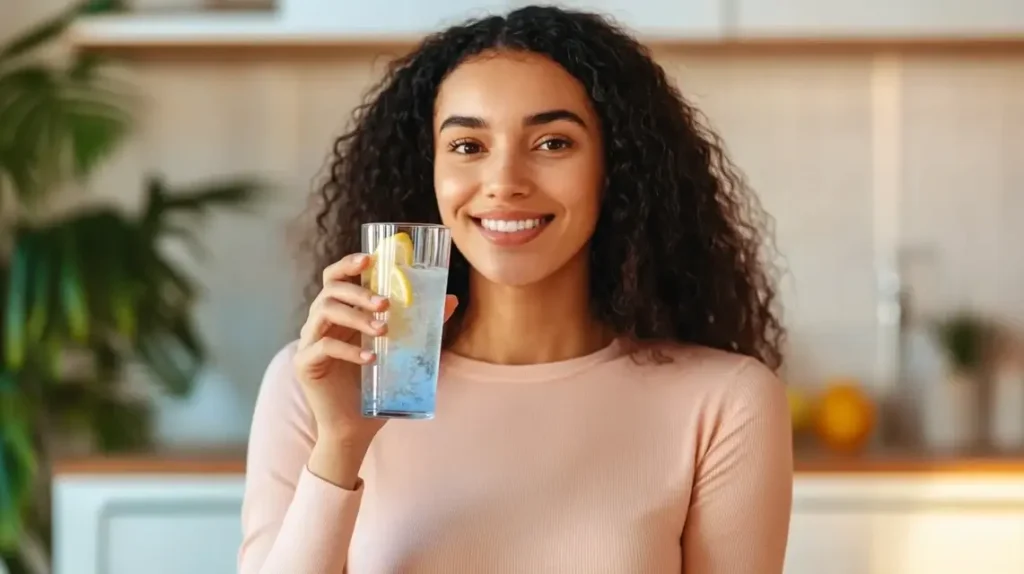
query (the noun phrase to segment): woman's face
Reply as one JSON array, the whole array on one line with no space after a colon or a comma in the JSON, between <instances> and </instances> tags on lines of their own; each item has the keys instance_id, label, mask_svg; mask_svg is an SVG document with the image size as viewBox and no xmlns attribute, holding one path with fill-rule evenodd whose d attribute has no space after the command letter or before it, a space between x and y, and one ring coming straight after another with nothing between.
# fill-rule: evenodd
<instances>
[{"instance_id":1,"label":"woman's face","mask_svg":"<svg viewBox=\"0 0 1024 574\"><path fill-rule=\"evenodd\" d=\"M583 87L559 65L539 55L520 53L497 53L470 59L452 72L440 87L435 108L435 186L442 222L452 230L453 240L475 270L492 282L508 285L529 285L550 276L575 257L586 257L585 247L594 230L598 217L603 177L603 153L598 120Z\"/></svg>"}]
</instances>

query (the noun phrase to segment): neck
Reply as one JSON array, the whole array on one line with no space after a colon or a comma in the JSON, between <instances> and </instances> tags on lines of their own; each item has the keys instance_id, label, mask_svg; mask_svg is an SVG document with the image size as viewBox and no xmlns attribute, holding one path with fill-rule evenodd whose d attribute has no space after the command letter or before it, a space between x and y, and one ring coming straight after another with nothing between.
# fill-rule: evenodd
<instances>
[{"instance_id":1,"label":"neck","mask_svg":"<svg viewBox=\"0 0 1024 574\"><path fill-rule=\"evenodd\" d=\"M588 270L585 252L553 275L538 283L524 286L497 285L473 271L470 282L471 295L462 330L452 348L455 353L473 359L496 364L537 364L567 360L595 352L611 342L612 336L592 315L589 304Z\"/></svg>"}]
</instances>

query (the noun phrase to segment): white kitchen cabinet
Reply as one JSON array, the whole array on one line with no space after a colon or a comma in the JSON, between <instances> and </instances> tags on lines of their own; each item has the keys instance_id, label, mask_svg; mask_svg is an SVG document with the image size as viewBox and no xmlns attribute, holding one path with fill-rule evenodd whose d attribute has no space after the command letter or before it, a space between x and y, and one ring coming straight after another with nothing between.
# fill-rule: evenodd
<instances>
[{"instance_id":1,"label":"white kitchen cabinet","mask_svg":"<svg viewBox=\"0 0 1024 574\"><path fill-rule=\"evenodd\" d=\"M1024 479L926 476L909 477L854 477L804 478L797 480L785 574L961 574L968 572L991 574L1019 574L1024 571Z\"/></svg>"},{"instance_id":2,"label":"white kitchen cabinet","mask_svg":"<svg viewBox=\"0 0 1024 574\"><path fill-rule=\"evenodd\" d=\"M820 511L794 512L791 518L790 537L784 574L864 574L870 571L870 555L863 550L870 542L870 521L857 513Z\"/></svg>"},{"instance_id":3,"label":"white kitchen cabinet","mask_svg":"<svg viewBox=\"0 0 1024 574\"><path fill-rule=\"evenodd\" d=\"M313 45L350 45L416 41L424 35L473 18L503 13L535 2L531 0L441 0L434 2L422 0L280 0L274 13L250 13L120 14L91 16L74 23L68 38L76 48L129 49L147 46L168 47L235 47ZM712 41L724 38L726 3L735 0L552 0L545 3L607 14L645 41Z\"/></svg>"},{"instance_id":4,"label":"white kitchen cabinet","mask_svg":"<svg viewBox=\"0 0 1024 574\"><path fill-rule=\"evenodd\" d=\"M793 38L808 37L817 39L844 38L933 38L980 37L994 35L1019 37L1024 34L1024 0L724 0L733 3L730 11L734 16L735 34L741 38Z\"/></svg>"},{"instance_id":5,"label":"white kitchen cabinet","mask_svg":"<svg viewBox=\"0 0 1024 574\"><path fill-rule=\"evenodd\" d=\"M611 16L625 27L642 36L644 40L659 40L716 39L722 37L724 30L724 19L725 3L734 0L555 0L543 3L601 13ZM512 0L512 4L516 6L535 4L534 0Z\"/></svg>"},{"instance_id":6,"label":"white kitchen cabinet","mask_svg":"<svg viewBox=\"0 0 1024 574\"><path fill-rule=\"evenodd\" d=\"M422 0L378 0L371 2L348 0L282 0L281 11L283 24L287 27L299 27L304 30L317 32L330 31L360 35L372 34L391 35L414 34L441 28L458 22L468 17L477 17L493 13L503 13L515 8L538 3L532 0L447 0L435 2L426 2ZM553 0L542 3L608 14L633 31L654 38L667 38L720 37L723 29L723 0Z\"/></svg>"},{"instance_id":7,"label":"white kitchen cabinet","mask_svg":"<svg viewBox=\"0 0 1024 574\"><path fill-rule=\"evenodd\" d=\"M794 488L794 502L785 574L1021 574L1024 570L1024 475L987 477L928 474L888 475L856 473L827 475L799 475ZM54 483L54 574L225 574L236 571L236 556L241 539L240 511L245 481L240 474L208 475L184 474L59 474Z\"/></svg>"},{"instance_id":8,"label":"white kitchen cabinet","mask_svg":"<svg viewBox=\"0 0 1024 574\"><path fill-rule=\"evenodd\" d=\"M244 484L242 476L158 475L67 475L57 477L54 486L54 574L225 574L237 571L236 558L241 539L240 512Z\"/></svg>"},{"instance_id":9,"label":"white kitchen cabinet","mask_svg":"<svg viewBox=\"0 0 1024 574\"><path fill-rule=\"evenodd\" d=\"M462 21L467 18L485 16L491 13L506 11L510 6L509 0L446 0L433 2L418 0L281 0L279 10L283 28L318 34L330 32L345 36L396 36L417 35L439 29Z\"/></svg>"}]
</instances>

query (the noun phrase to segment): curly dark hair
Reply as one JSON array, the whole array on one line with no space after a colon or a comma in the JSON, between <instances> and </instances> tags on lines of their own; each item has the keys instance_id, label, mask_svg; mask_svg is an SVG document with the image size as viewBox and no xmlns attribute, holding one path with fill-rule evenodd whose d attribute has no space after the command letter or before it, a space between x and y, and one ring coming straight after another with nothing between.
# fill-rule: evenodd
<instances>
[{"instance_id":1,"label":"curly dark hair","mask_svg":"<svg viewBox=\"0 0 1024 574\"><path fill-rule=\"evenodd\" d=\"M605 144L606 187L596 229L590 244L592 309L598 319L629 341L677 341L750 355L775 370L781 365L784 329L774 307L777 299L773 272L767 257L770 221L727 156L720 138L707 127L702 115L684 99L646 48L603 16L557 8L531 6L498 16L471 20L427 37L414 51L392 62L383 78L354 112L354 127L335 141L328 178L320 190L314 245L317 271L313 289L320 290L322 269L342 256L361 250L360 227L363 222L390 221L441 222L433 184L433 116L436 94L445 77L469 57L494 50L525 51L548 57L577 79L589 96L599 118ZM457 248L453 248L448 289L464 303L469 300L469 265ZM445 327L447 343L459 328L463 304Z\"/></svg>"}]
</instances>

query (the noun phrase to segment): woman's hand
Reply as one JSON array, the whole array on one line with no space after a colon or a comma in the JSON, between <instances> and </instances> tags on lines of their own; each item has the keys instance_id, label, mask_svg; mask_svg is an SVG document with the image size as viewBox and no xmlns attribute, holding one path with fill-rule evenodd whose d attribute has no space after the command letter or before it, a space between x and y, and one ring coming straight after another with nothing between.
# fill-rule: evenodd
<instances>
[{"instance_id":1,"label":"woman's hand","mask_svg":"<svg viewBox=\"0 0 1024 574\"><path fill-rule=\"evenodd\" d=\"M336 475L341 471L333 471L326 467L337 467L341 461L334 460L341 456L357 459L347 461L346 468L361 460L374 436L387 420L362 417L361 410L360 367L376 360L372 352L362 350L360 335L381 336L387 334L387 325L374 320L373 313L387 310L389 304L386 298L376 295L358 284L358 278L371 263L371 257L365 254L350 254L326 268L323 274L323 288L311 305L307 320L302 328L295 360L296 373L316 422L318 432L317 445L311 462L316 458L317 450L329 449L331 462L325 465L325 474ZM449 295L445 301L445 321L451 316L457 304L456 297ZM338 482L351 482L351 476ZM351 475L352 468L341 474Z\"/></svg>"}]
</instances>

